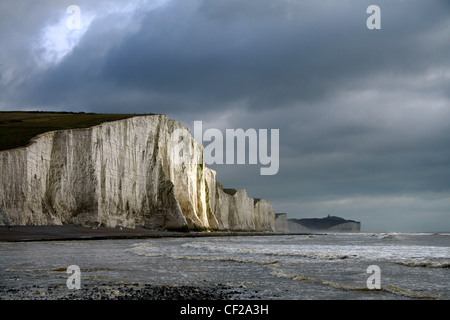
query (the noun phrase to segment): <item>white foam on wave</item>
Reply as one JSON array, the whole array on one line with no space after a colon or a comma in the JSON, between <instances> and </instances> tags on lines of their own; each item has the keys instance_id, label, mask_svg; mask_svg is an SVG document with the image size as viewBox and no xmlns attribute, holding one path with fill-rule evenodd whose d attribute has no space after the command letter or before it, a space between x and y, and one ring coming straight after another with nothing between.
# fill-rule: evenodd
<instances>
[{"instance_id":1,"label":"white foam on wave","mask_svg":"<svg viewBox=\"0 0 450 320\"><path fill-rule=\"evenodd\" d=\"M276 260L270 260L252 259L248 259L232 257L226 257L228 256L222 257L201 256L185 255L179 255L167 254L166 256L171 258L178 259L198 260L207 261L223 261L228 262L249 263L254 263L258 264L267 265L278 263L278 261Z\"/></svg>"},{"instance_id":2,"label":"white foam on wave","mask_svg":"<svg viewBox=\"0 0 450 320\"><path fill-rule=\"evenodd\" d=\"M140 243L132 248L126 249L126 251L135 253L136 254L142 256L159 256L164 255L164 252L161 252L158 247L153 246L150 242L143 242L145 243Z\"/></svg>"},{"instance_id":3,"label":"white foam on wave","mask_svg":"<svg viewBox=\"0 0 450 320\"><path fill-rule=\"evenodd\" d=\"M387 245L379 244L381 245L320 245L292 245L288 246L272 245L267 245L263 247L247 245L239 246L220 246L205 242L197 242L193 243L187 243L182 246L214 252L221 252L270 255L275 256L293 256L317 259L334 260L332 259L363 258L371 260L392 260L418 258L446 258L450 257L450 249L447 247L436 247L412 245L404 245L388 243Z\"/></svg>"},{"instance_id":4,"label":"white foam on wave","mask_svg":"<svg viewBox=\"0 0 450 320\"><path fill-rule=\"evenodd\" d=\"M164 256L169 258L178 259L196 260L209 261L226 261L244 263L272 264L277 263L277 260L259 259L246 258L242 258L230 256L222 256L200 255L194 255L188 251L186 254L182 254L174 252L166 251L164 252L160 250L160 248L154 246L148 243L142 243L128 250L138 255L150 257Z\"/></svg>"},{"instance_id":5,"label":"white foam on wave","mask_svg":"<svg viewBox=\"0 0 450 320\"><path fill-rule=\"evenodd\" d=\"M285 256L302 257L314 259L325 259L327 260L357 258L358 256L357 254L347 253L341 253L337 254L333 253L334 249L327 250L322 252L318 252L318 250L305 251L301 251L291 246L286 246L292 251L279 250L287 248L284 246L265 246L265 249L259 248L234 247L226 246L219 246L204 242L198 242L194 243L187 243L182 245L185 247L189 247L197 249L205 249L212 252L218 252L239 253L260 255L281 256ZM325 246L320 246L321 249ZM303 247L298 248L303 250Z\"/></svg>"},{"instance_id":6,"label":"white foam on wave","mask_svg":"<svg viewBox=\"0 0 450 320\"><path fill-rule=\"evenodd\" d=\"M228 239L231 241L223 241L226 239L210 239L203 241L186 242L174 245L168 245L164 242L141 242L130 250L138 254L150 256L163 255L167 253L192 255L227 256L238 258L242 255L247 255L257 258L261 256L303 258L308 259L325 260L361 259L383 261L410 261L423 260L432 261L436 259L450 259L450 248L445 246L433 246L409 244L398 241L377 241L367 240L368 234L351 241L330 243L333 239L329 240L325 243L311 243L302 241L297 243L292 239L281 238L275 241L268 242L266 237L264 243L261 239L257 241L246 239ZM388 233L375 236L392 237L394 233Z\"/></svg>"}]
</instances>

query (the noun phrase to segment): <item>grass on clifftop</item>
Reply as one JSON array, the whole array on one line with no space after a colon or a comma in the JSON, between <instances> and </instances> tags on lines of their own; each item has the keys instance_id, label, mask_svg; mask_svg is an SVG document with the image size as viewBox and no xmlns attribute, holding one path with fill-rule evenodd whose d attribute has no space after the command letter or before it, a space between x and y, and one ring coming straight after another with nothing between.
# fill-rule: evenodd
<instances>
[{"instance_id":1,"label":"grass on clifftop","mask_svg":"<svg viewBox=\"0 0 450 320\"><path fill-rule=\"evenodd\" d=\"M106 114L62 112L50 112L30 111L28 112L0 111L0 151L26 146L32 138L42 133L50 131L79 128L85 128L98 125L104 122L120 120L136 116L138 114Z\"/></svg>"}]
</instances>

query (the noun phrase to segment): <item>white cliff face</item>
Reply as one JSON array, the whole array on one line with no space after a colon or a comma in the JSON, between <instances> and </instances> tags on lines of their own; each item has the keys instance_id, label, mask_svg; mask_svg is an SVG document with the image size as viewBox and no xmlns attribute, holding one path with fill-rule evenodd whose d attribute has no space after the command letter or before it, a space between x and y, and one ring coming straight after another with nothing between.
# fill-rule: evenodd
<instances>
[{"instance_id":1,"label":"white cliff face","mask_svg":"<svg viewBox=\"0 0 450 320\"><path fill-rule=\"evenodd\" d=\"M0 152L0 204L0 224L25 225L48 225L69 224L117 226L133 227L140 225L156 228L178 229L187 227L196 228L254 230L273 230L274 214L269 202L265 200L263 205L255 206L244 190L239 190L233 195L224 192L222 187L215 179L215 171L205 167L202 155L204 149L191 135L186 127L164 115L148 115L106 123L90 128L49 132L38 136L26 147Z\"/></svg>"},{"instance_id":2,"label":"white cliff face","mask_svg":"<svg viewBox=\"0 0 450 320\"><path fill-rule=\"evenodd\" d=\"M275 214L275 231L278 232L289 232L288 226L287 215L286 213L279 213Z\"/></svg>"},{"instance_id":3,"label":"white cliff face","mask_svg":"<svg viewBox=\"0 0 450 320\"><path fill-rule=\"evenodd\" d=\"M269 201L265 199L255 199L254 209L255 211L255 230L265 230L276 231L275 224L275 211Z\"/></svg>"}]
</instances>

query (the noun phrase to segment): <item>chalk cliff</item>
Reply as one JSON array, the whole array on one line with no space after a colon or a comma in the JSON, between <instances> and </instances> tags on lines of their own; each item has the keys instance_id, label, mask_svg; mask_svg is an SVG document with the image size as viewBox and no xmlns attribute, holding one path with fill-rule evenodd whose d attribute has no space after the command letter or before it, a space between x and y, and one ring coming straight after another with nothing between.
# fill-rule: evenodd
<instances>
[{"instance_id":1,"label":"chalk cliff","mask_svg":"<svg viewBox=\"0 0 450 320\"><path fill-rule=\"evenodd\" d=\"M276 213L275 216L275 231L278 232L289 232L288 225L287 214L285 213Z\"/></svg>"},{"instance_id":2,"label":"chalk cliff","mask_svg":"<svg viewBox=\"0 0 450 320\"><path fill-rule=\"evenodd\" d=\"M152 228L180 229L187 228L197 228L274 231L275 225L275 213L269 201L251 199L243 189L224 189L215 178L216 173L205 166L203 159L203 146L193 138L187 127L162 115L148 115L110 122L84 129L75 129L47 132L36 137L25 147L0 152L0 224L23 225L51 225L72 224L114 227L118 226L131 227L142 225Z\"/></svg>"}]
</instances>

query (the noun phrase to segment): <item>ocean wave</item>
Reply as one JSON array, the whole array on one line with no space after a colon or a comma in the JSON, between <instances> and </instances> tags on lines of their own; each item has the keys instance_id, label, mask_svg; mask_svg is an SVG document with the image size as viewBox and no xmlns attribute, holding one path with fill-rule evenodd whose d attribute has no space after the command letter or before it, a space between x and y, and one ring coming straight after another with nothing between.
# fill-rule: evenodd
<instances>
[{"instance_id":1,"label":"ocean wave","mask_svg":"<svg viewBox=\"0 0 450 320\"><path fill-rule=\"evenodd\" d=\"M187 243L182 246L197 248L195 249L206 249L212 251L219 251L233 253L258 254L272 256L286 256L301 257L315 259L335 260L352 259L360 257L355 254L342 254L324 253L308 252L286 251L278 251L262 250L245 248L231 247L222 247L210 244L204 243Z\"/></svg>"},{"instance_id":2,"label":"ocean wave","mask_svg":"<svg viewBox=\"0 0 450 320\"><path fill-rule=\"evenodd\" d=\"M428 295L424 293L414 291L389 284L390 285L383 286L381 290L395 295L418 299L425 299L440 300L441 298L434 296Z\"/></svg>"},{"instance_id":3,"label":"ocean wave","mask_svg":"<svg viewBox=\"0 0 450 320\"><path fill-rule=\"evenodd\" d=\"M141 243L132 248L127 249L124 251L132 252L138 255L143 256L159 256L164 255L164 253L158 252L152 252L148 250L150 249L154 249L154 247L152 244L148 243Z\"/></svg>"},{"instance_id":4,"label":"ocean wave","mask_svg":"<svg viewBox=\"0 0 450 320\"><path fill-rule=\"evenodd\" d=\"M360 257L358 255L352 254L324 254L308 252L276 252L274 253L267 253L267 255L286 256L302 257L314 259L336 260L352 259Z\"/></svg>"},{"instance_id":5,"label":"ocean wave","mask_svg":"<svg viewBox=\"0 0 450 320\"><path fill-rule=\"evenodd\" d=\"M16 272L28 272L32 273L43 272L61 272L66 273L67 271L67 267L42 268L26 268L14 267L10 267L6 269L5 270L5 271ZM81 268L81 272L88 272L107 271L112 271L116 270L114 268L104 267L87 267L85 268Z\"/></svg>"},{"instance_id":6,"label":"ocean wave","mask_svg":"<svg viewBox=\"0 0 450 320\"><path fill-rule=\"evenodd\" d=\"M265 251L261 251L253 249L243 248L231 247L227 247L217 246L212 244L206 243L186 243L181 246L185 247L189 247L197 249L206 249L213 252L218 251L224 252L245 253L265 253Z\"/></svg>"},{"instance_id":7,"label":"ocean wave","mask_svg":"<svg viewBox=\"0 0 450 320\"><path fill-rule=\"evenodd\" d=\"M379 240L400 240L399 236L395 233L385 233L379 234L375 233L367 236L367 238L375 238Z\"/></svg>"},{"instance_id":8,"label":"ocean wave","mask_svg":"<svg viewBox=\"0 0 450 320\"><path fill-rule=\"evenodd\" d=\"M27 268L11 267L8 268L4 270L7 271L11 271L28 272L33 272L39 269Z\"/></svg>"},{"instance_id":9,"label":"ocean wave","mask_svg":"<svg viewBox=\"0 0 450 320\"><path fill-rule=\"evenodd\" d=\"M271 260L249 259L245 259L233 257L227 257L229 256L221 257L202 256L186 255L179 255L167 254L166 256L171 258L178 259L198 260L209 261L220 261L244 263L254 263L258 264L269 265L278 263L278 261L276 260Z\"/></svg>"},{"instance_id":10,"label":"ocean wave","mask_svg":"<svg viewBox=\"0 0 450 320\"><path fill-rule=\"evenodd\" d=\"M446 262L426 261L397 261L396 263L400 265L411 267L417 267L436 268L450 268L450 262Z\"/></svg>"},{"instance_id":11,"label":"ocean wave","mask_svg":"<svg viewBox=\"0 0 450 320\"><path fill-rule=\"evenodd\" d=\"M149 251L149 249L155 250L155 248L147 246L148 245L144 243L127 250L133 252L138 255L152 257L162 256L174 259L202 260L205 261L227 261L243 263L273 264L279 262L276 260L269 260L257 259L241 258L229 256L213 256L199 255L185 254L187 255L179 254L174 254L169 252Z\"/></svg>"},{"instance_id":12,"label":"ocean wave","mask_svg":"<svg viewBox=\"0 0 450 320\"><path fill-rule=\"evenodd\" d=\"M409 298L422 299L427 299L440 300L441 298L423 293L403 288L390 284L383 286L379 289L370 289L366 287L361 287L349 285L321 279L289 273L277 269L273 269L271 273L272 275L282 277L289 278L293 280L302 281L306 281L321 285L330 287L341 290L348 291L366 292L371 293L384 292L395 295Z\"/></svg>"},{"instance_id":13,"label":"ocean wave","mask_svg":"<svg viewBox=\"0 0 450 320\"><path fill-rule=\"evenodd\" d=\"M271 273L273 275L281 277L289 278L293 280L303 281L307 281L322 285L331 287L347 291L373 291L371 290L363 287L359 287L343 284L325 280L323 280L307 276L298 275L298 274L287 273L283 271L277 269L273 269Z\"/></svg>"}]
</instances>

